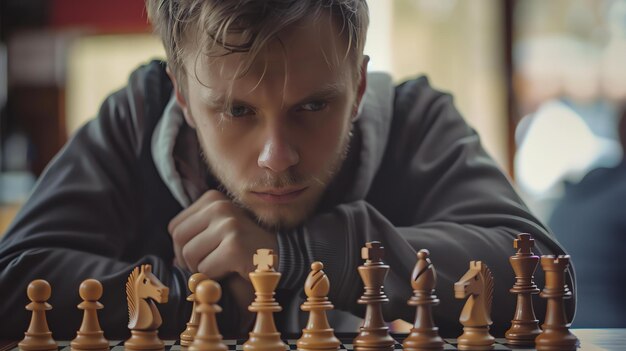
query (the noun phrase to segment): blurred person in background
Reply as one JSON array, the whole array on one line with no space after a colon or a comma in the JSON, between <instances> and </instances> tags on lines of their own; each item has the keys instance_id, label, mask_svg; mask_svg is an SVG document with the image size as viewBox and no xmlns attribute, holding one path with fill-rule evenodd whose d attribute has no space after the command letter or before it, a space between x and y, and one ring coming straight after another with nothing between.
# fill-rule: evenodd
<instances>
[{"instance_id":1,"label":"blurred person in background","mask_svg":"<svg viewBox=\"0 0 626 351\"><path fill-rule=\"evenodd\" d=\"M562 199L557 203L548 224L566 250L576 259L576 269L578 273L577 285L579 302L573 327L626 327L626 300L624 296L623 287L626 282L626 265L623 261L624 257L623 243L626 237L626 157L622 156L622 160L617 166L610 168L598 168L590 172L578 183L565 182L565 193ZM618 124L619 139L625 156L626 154L626 105Z\"/></svg>"}]
</instances>

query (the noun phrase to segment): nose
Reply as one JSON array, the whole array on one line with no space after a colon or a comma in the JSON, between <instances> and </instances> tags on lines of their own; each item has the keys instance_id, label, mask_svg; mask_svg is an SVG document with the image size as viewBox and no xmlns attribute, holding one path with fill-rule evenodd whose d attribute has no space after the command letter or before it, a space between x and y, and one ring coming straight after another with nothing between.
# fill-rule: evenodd
<instances>
[{"instance_id":1,"label":"nose","mask_svg":"<svg viewBox=\"0 0 626 351\"><path fill-rule=\"evenodd\" d=\"M263 148L258 158L258 166L272 171L276 173L284 172L285 171L299 162L299 155L296 149L290 143L285 135L286 133L277 130L270 133L263 145Z\"/></svg>"}]
</instances>

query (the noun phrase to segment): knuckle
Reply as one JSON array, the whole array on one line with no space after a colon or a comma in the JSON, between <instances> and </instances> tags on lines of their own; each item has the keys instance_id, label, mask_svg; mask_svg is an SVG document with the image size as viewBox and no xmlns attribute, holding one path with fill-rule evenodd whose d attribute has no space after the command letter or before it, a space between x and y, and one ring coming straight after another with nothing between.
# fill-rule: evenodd
<instances>
[{"instance_id":1,"label":"knuckle","mask_svg":"<svg viewBox=\"0 0 626 351\"><path fill-rule=\"evenodd\" d=\"M209 201L213 201L216 199L217 193L216 195L217 191L212 189L207 191L200 197L200 201L205 202Z\"/></svg>"},{"instance_id":2,"label":"knuckle","mask_svg":"<svg viewBox=\"0 0 626 351\"><path fill-rule=\"evenodd\" d=\"M222 233L234 233L238 231L239 224L235 217L229 217L224 219L220 222L219 229Z\"/></svg>"},{"instance_id":3,"label":"knuckle","mask_svg":"<svg viewBox=\"0 0 626 351\"><path fill-rule=\"evenodd\" d=\"M182 257L184 261L191 270L196 270L197 262L197 261L194 256L194 252L193 248L189 245L185 245L182 249Z\"/></svg>"},{"instance_id":4,"label":"knuckle","mask_svg":"<svg viewBox=\"0 0 626 351\"><path fill-rule=\"evenodd\" d=\"M210 204L207 208L207 210L214 214L219 216L223 216L227 215L232 212L231 211L232 206L230 202L231 201L223 200L219 200L221 201L216 201Z\"/></svg>"},{"instance_id":5,"label":"knuckle","mask_svg":"<svg viewBox=\"0 0 626 351\"><path fill-rule=\"evenodd\" d=\"M171 235L173 240L173 242L177 244L182 242L183 238L183 231L178 227L173 230Z\"/></svg>"}]
</instances>

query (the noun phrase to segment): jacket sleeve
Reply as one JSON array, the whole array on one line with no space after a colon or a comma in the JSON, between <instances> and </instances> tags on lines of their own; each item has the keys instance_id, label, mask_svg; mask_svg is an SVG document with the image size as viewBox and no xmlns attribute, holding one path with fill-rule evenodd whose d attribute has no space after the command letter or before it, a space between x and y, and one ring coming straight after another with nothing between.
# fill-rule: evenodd
<instances>
[{"instance_id":1,"label":"jacket sleeve","mask_svg":"<svg viewBox=\"0 0 626 351\"><path fill-rule=\"evenodd\" d=\"M23 308L28 302L26 292L28 284L35 279L44 279L51 283L52 293L49 303L54 307L47 314L50 328L56 340L68 340L74 338L82 320L82 313L76 306L81 302L78 292L79 284L86 278L96 278L103 284L103 295L101 299L105 309L99 311L100 322L107 338L120 339L128 336L128 312L125 289L125 284L132 269L141 264L151 264L155 275L170 289L168 302L159 306L163 321L160 331L162 336L176 337L182 330L191 310L190 304L186 301L188 273L177 268L162 254L137 254L151 251L142 247L153 245L147 238L155 233L142 233L139 227L141 200L145 180L141 179L139 155L144 144L146 120L141 115L147 107L138 84L148 84L150 79L135 75L127 88L109 97L102 106L97 117L81 128L49 165L38 181L34 190L0 243L0 315L6 322L0 330L0 339L21 339L28 326L31 313ZM228 293L224 292L222 303L228 304ZM170 240L164 227L162 241ZM158 249L167 252L171 247Z\"/></svg>"},{"instance_id":2,"label":"jacket sleeve","mask_svg":"<svg viewBox=\"0 0 626 351\"><path fill-rule=\"evenodd\" d=\"M436 293L442 303L433 309L442 336L460 335L461 326L458 320L464 301L454 299L453 285L468 269L470 260L481 260L489 266L496 280L492 313L494 334L503 335L513 317L516 299L509 291L516 279L507 258L514 254L513 241L518 233L531 233L535 241L534 254L564 254L563 250L548 231L529 211L518 197L507 179L481 147L478 136L466 123L453 106L451 96L430 89L425 79L408 82L397 88L393 123L384 159L366 199L339 205L330 211L319 215L294 232L279 235L279 250L286 284L293 288L300 286L306 277L308 265L312 260L321 260L332 283L329 297L338 308L362 315L363 309L355 302L363 292L357 268L363 261L360 257L360 249L366 241L379 240L385 247L385 261L391 268L385 282L385 291L391 301L383 309L387 322L400 318L412 323L416 311L405 304L411 295L410 279L416 260L416 251L423 248L428 249L438 277ZM535 297L536 309L539 316L544 315L545 305ZM538 266L535 283L543 288L543 274ZM567 306L570 320L574 311L574 299L570 299ZM573 268L567 276L567 284L573 290Z\"/></svg>"}]
</instances>

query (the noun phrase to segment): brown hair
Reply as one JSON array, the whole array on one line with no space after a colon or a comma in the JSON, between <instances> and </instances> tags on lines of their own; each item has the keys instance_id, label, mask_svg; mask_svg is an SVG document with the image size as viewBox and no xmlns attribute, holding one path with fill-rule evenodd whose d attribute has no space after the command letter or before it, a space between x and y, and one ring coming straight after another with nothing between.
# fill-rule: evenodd
<instances>
[{"instance_id":1,"label":"brown hair","mask_svg":"<svg viewBox=\"0 0 626 351\"><path fill-rule=\"evenodd\" d=\"M156 32L162 39L171 71L179 81L187 74L183 64L183 59L193 46L188 42L193 38L205 45L204 51L210 57L222 56L238 52L248 52L249 54L241 73L245 73L263 47L281 31L290 25L310 16L319 16L323 13L329 13L338 24L341 35L345 35L348 43L344 58L351 57L355 66L355 75L359 75L369 18L366 0L146 0L148 15ZM228 41L235 33L238 42Z\"/></svg>"}]
</instances>

